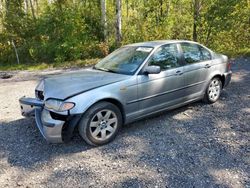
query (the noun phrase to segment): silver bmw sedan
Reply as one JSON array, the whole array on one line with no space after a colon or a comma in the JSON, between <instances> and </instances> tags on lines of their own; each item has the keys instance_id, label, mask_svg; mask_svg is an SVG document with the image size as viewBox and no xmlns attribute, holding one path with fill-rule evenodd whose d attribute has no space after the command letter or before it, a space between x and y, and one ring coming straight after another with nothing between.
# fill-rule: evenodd
<instances>
[{"instance_id":1,"label":"silver bmw sedan","mask_svg":"<svg viewBox=\"0 0 250 188\"><path fill-rule=\"evenodd\" d=\"M202 45L191 41L169 40L163 41L155 41L132 44L121 47L103 59L93 67L76 72L66 73L61 75L53 76L41 80L35 90L36 98L29 98L23 97L19 99L22 115L27 116L35 116L36 124L44 138L49 142L54 143L58 143L70 140L74 130L78 127L79 133L88 144L96 146L105 144L114 139L123 125L159 112L176 108L198 100L202 100L207 103L213 103L218 100L222 90L228 85L231 79L231 71L227 56L216 53Z\"/></svg>"}]
</instances>

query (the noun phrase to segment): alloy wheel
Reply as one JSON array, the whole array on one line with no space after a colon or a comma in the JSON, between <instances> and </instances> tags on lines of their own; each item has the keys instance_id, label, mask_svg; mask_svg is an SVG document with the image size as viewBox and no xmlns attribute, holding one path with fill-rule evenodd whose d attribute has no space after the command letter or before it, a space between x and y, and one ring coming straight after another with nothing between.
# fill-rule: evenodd
<instances>
[{"instance_id":1,"label":"alloy wheel","mask_svg":"<svg viewBox=\"0 0 250 188\"><path fill-rule=\"evenodd\" d=\"M210 100L215 101L219 98L221 90L221 85L218 79L213 79L209 86L208 91L208 95Z\"/></svg>"},{"instance_id":2,"label":"alloy wheel","mask_svg":"<svg viewBox=\"0 0 250 188\"><path fill-rule=\"evenodd\" d=\"M97 140L103 141L109 139L115 132L117 128L118 120L116 114L112 111L108 109L104 109L96 113L91 120L90 123L89 130L90 128L90 133L93 138Z\"/></svg>"}]
</instances>

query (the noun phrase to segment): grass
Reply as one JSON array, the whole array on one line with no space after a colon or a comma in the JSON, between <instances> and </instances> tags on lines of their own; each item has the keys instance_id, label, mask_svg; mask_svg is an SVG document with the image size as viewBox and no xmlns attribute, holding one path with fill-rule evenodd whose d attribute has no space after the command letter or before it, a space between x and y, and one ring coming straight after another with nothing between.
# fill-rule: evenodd
<instances>
[{"instance_id":1,"label":"grass","mask_svg":"<svg viewBox=\"0 0 250 188\"><path fill-rule=\"evenodd\" d=\"M21 64L0 64L0 71L8 71L23 70L27 70L32 71L39 70L63 68L79 68L84 67L91 66L97 63L100 60L97 58L93 59L90 59L73 61L69 61L57 63L41 63L25 64L19 63Z\"/></svg>"}]
</instances>

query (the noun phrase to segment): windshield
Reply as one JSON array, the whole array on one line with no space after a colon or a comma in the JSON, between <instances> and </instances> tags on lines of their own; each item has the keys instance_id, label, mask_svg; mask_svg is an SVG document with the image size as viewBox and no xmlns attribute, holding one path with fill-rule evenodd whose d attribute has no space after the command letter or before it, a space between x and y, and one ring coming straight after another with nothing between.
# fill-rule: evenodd
<instances>
[{"instance_id":1,"label":"windshield","mask_svg":"<svg viewBox=\"0 0 250 188\"><path fill-rule=\"evenodd\" d=\"M143 62L148 56L152 50L154 48L149 47L127 46L118 49L103 59L93 67L96 69L111 72L130 75L134 74Z\"/></svg>"}]
</instances>

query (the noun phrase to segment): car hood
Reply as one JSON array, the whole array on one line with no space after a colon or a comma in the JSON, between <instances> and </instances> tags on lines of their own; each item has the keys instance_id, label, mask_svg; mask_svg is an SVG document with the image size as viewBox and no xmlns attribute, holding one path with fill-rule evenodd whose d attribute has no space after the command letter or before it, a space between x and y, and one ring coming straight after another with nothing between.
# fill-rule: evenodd
<instances>
[{"instance_id":1,"label":"car hood","mask_svg":"<svg viewBox=\"0 0 250 188\"><path fill-rule=\"evenodd\" d=\"M106 85L121 81L126 79L130 77L129 75L125 75L107 72L91 69L86 69L81 71L70 73L66 73L59 75L48 77L44 79L44 94L45 100L49 98L64 99L68 98L75 95Z\"/></svg>"}]
</instances>

